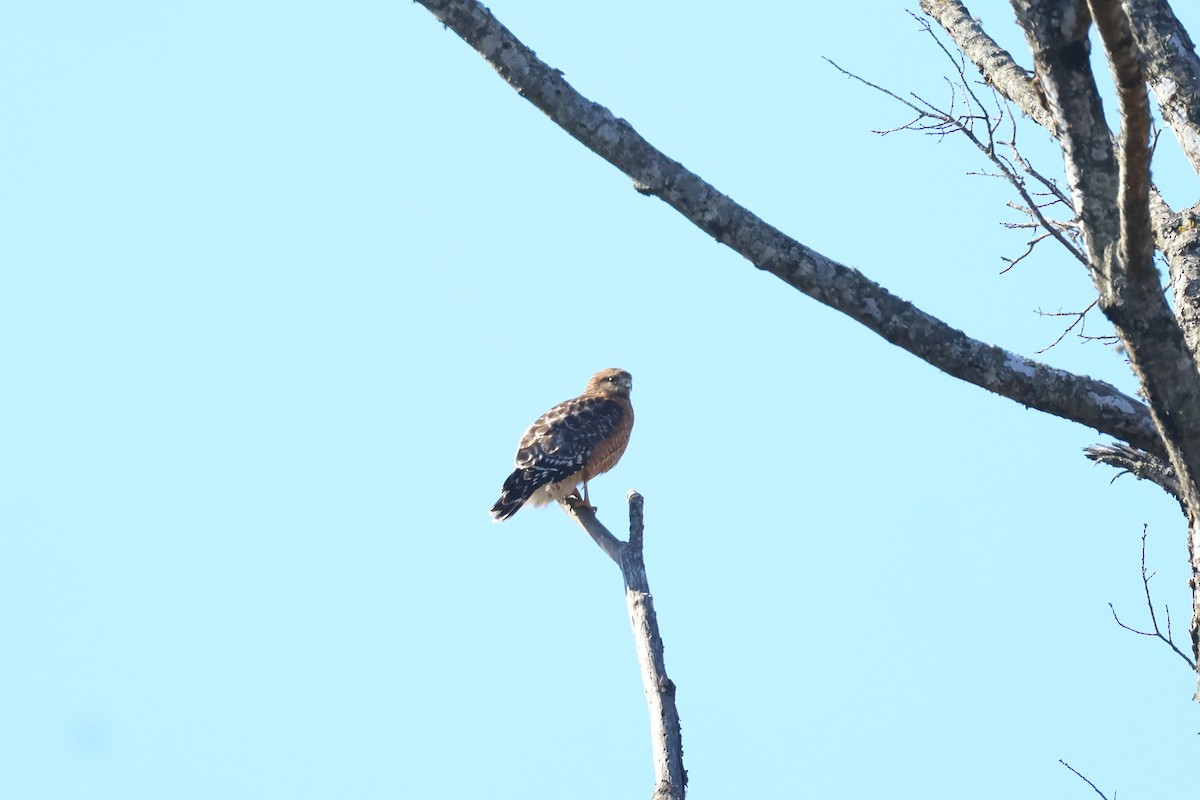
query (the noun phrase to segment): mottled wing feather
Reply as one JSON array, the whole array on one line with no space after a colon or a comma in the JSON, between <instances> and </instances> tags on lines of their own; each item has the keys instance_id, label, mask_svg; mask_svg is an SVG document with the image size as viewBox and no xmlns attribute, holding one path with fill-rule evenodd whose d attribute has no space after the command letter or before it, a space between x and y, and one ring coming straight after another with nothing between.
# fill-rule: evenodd
<instances>
[{"instance_id":1,"label":"mottled wing feather","mask_svg":"<svg viewBox=\"0 0 1200 800\"><path fill-rule=\"evenodd\" d=\"M537 472L538 486L565 479L584 467L597 446L614 433L621 421L623 412L620 404L607 397L580 397L561 403L548 411L530 426L520 441L515 461L517 468Z\"/></svg>"},{"instance_id":2,"label":"mottled wing feather","mask_svg":"<svg viewBox=\"0 0 1200 800\"><path fill-rule=\"evenodd\" d=\"M582 396L558 404L540 416L528 429L517 446L516 468L504 483L500 496L491 510L493 520L508 519L528 503L540 506L563 498L581 482L586 486L589 480L613 467L625 450L634 421L634 411L629 402L629 374L614 368L594 374Z\"/></svg>"},{"instance_id":3,"label":"mottled wing feather","mask_svg":"<svg viewBox=\"0 0 1200 800\"><path fill-rule=\"evenodd\" d=\"M497 521L509 518L542 487L570 480L586 480L611 467L623 452L632 422L628 402L600 395L585 395L556 405L532 424L520 440L515 460L516 468L504 483L500 498L491 509L491 514Z\"/></svg>"}]
</instances>

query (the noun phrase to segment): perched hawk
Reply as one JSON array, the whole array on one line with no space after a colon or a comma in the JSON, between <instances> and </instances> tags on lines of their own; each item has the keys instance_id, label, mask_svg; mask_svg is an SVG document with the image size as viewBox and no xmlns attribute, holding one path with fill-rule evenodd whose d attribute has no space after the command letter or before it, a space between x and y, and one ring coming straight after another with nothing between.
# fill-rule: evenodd
<instances>
[{"instance_id":1,"label":"perched hawk","mask_svg":"<svg viewBox=\"0 0 1200 800\"><path fill-rule=\"evenodd\" d=\"M582 482L584 489L584 500L588 503L587 484L589 480L609 470L618 462L628 444L634 416L629 397L632 384L631 374L621 369L607 369L594 374L581 395L554 406L531 425L520 440L515 459L516 469L504 483L500 497L490 511L495 522L508 519L526 504L537 507L565 498Z\"/></svg>"}]
</instances>

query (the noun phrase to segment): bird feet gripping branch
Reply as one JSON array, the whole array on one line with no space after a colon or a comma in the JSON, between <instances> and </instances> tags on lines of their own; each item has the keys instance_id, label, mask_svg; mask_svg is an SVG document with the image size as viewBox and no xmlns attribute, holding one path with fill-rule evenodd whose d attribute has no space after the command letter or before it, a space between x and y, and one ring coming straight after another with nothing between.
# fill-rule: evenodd
<instances>
[{"instance_id":1,"label":"bird feet gripping branch","mask_svg":"<svg viewBox=\"0 0 1200 800\"><path fill-rule=\"evenodd\" d=\"M574 510L587 510L594 514L599 509L591 504L588 495L586 482L583 483L583 493L582 497L577 489L561 501Z\"/></svg>"}]
</instances>

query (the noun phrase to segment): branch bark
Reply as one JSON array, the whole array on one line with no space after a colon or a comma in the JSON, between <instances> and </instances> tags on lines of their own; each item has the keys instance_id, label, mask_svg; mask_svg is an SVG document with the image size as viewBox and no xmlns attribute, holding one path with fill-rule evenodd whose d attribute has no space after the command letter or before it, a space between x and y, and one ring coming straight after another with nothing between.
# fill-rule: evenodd
<instances>
[{"instance_id":1,"label":"branch bark","mask_svg":"<svg viewBox=\"0 0 1200 800\"><path fill-rule=\"evenodd\" d=\"M1114 480L1126 472L1137 478L1153 482L1178 501L1185 513L1176 476L1168 463L1161 459L1134 448L1118 443L1107 445L1092 445L1084 449L1085 456L1095 462L1104 464L1122 470L1112 479Z\"/></svg>"},{"instance_id":2,"label":"branch bark","mask_svg":"<svg viewBox=\"0 0 1200 800\"><path fill-rule=\"evenodd\" d=\"M1102 311L1114 325L1141 384L1174 471L1189 524L1189 558L1192 568L1193 612L1191 630L1193 656L1200 654L1200 451L1200 377L1182 331L1163 296L1153 258L1149 190L1149 114L1145 87L1127 16L1115 0L1014 0L1018 18L1025 32L1057 129ZM1089 65L1088 28L1095 21L1116 81L1122 124L1120 155L1112 146L1099 95Z\"/></svg>"},{"instance_id":3,"label":"branch bark","mask_svg":"<svg viewBox=\"0 0 1200 800\"><path fill-rule=\"evenodd\" d=\"M1145 81L1134 42L1129 19L1117 0L1090 0L1091 11L1105 48L1117 86L1122 125L1120 140L1117 207L1120 219L1117 256L1124 271L1128 272L1131 280L1146 284L1154 295L1161 298L1158 272L1153 260L1155 248L1150 221L1150 167L1152 151L1150 145L1151 120ZM1160 304L1167 310L1163 299Z\"/></svg>"},{"instance_id":4,"label":"branch bark","mask_svg":"<svg viewBox=\"0 0 1200 800\"><path fill-rule=\"evenodd\" d=\"M472 0L417 0L483 56L514 89L577 140L631 177L638 192L659 197L706 233L796 289L837 310L946 373L1030 407L1080 423L1153 453L1164 454L1146 405L1104 382L1063 371L970 337L879 286L854 269L818 253L766 223L647 142L631 125L600 105L585 98L506 29L483 6Z\"/></svg>"},{"instance_id":5,"label":"branch bark","mask_svg":"<svg viewBox=\"0 0 1200 800\"><path fill-rule=\"evenodd\" d=\"M1066 170L1102 309L1116 327L1149 402L1148 406L1103 382L1059 370L971 338L883 289L854 269L834 261L780 232L650 145L628 123L581 95L474 0L417 0L486 59L512 87L576 139L631 177L638 192L659 197L709 235L800 291L845 314L942 371L1023 404L1089 426L1149 452L1170 458L1189 517L1189 543L1193 573L1193 650L1200 653L1200 383L1194 358L1162 294L1153 262L1144 86L1129 24L1116 0L1067 0L1012 0L1031 47L1042 92L1024 95L1032 117L1049 121L1064 150ZM1094 12L1118 80L1124 124L1122 161L1117 160L1089 62L1088 32ZM1020 76L1004 65L1007 52L992 50L992 63L1015 88Z\"/></svg>"},{"instance_id":6,"label":"branch bark","mask_svg":"<svg viewBox=\"0 0 1200 800\"><path fill-rule=\"evenodd\" d=\"M921 0L920 7L923 12L940 24L960 50L979 70L985 80L1006 98L1016 104L1022 112L1047 130L1054 133L1056 125L1043 92L1035 84L1032 74L1018 65L1011 55L986 33L964 5L957 0Z\"/></svg>"},{"instance_id":7,"label":"branch bark","mask_svg":"<svg viewBox=\"0 0 1200 800\"><path fill-rule=\"evenodd\" d=\"M1146 80L1156 99L1164 121L1169 125L1183 153L1196 171L1200 174L1200 64L1193 43L1166 0L1124 0L1123 5L1132 23L1132 31ZM1169 265L1176 313L1191 352L1200 352L1200 227L1196 221L1197 207L1178 215L1151 196L1152 222L1157 243Z\"/></svg>"},{"instance_id":8,"label":"branch bark","mask_svg":"<svg viewBox=\"0 0 1200 800\"><path fill-rule=\"evenodd\" d=\"M1142 65L1163 111L1189 159L1189 147L1200 155L1200 94L1185 88L1197 86L1197 61L1189 38L1164 0L1139 0L1125 3L1132 17L1135 38L1143 56ZM940 24L964 55L973 63L987 82L1055 137L1059 129L1040 84L1031 73L1018 66L1013 57L986 34L960 0L921 0L921 10ZM1150 192L1151 220L1156 245L1169 264L1176 315L1191 353L1200 352L1200 206L1177 215L1152 185Z\"/></svg>"},{"instance_id":9,"label":"branch bark","mask_svg":"<svg viewBox=\"0 0 1200 800\"><path fill-rule=\"evenodd\" d=\"M1172 292L1174 297L1175 315L1182 329L1188 348L1194 353L1200 352L1200 207L1194 207L1181 213L1176 213L1156 194L1151 196L1151 222L1159 249L1168 264Z\"/></svg>"},{"instance_id":10,"label":"branch bark","mask_svg":"<svg viewBox=\"0 0 1200 800\"><path fill-rule=\"evenodd\" d=\"M1184 154L1198 174L1200 174L1200 63L1193 43L1166 0L1123 0L1123 5L1132 23L1132 31L1149 86L1155 96L1165 122L1170 126Z\"/></svg>"},{"instance_id":11,"label":"branch bark","mask_svg":"<svg viewBox=\"0 0 1200 800\"><path fill-rule=\"evenodd\" d=\"M644 522L644 499L639 493L630 490L628 497L630 520L630 539L623 543L598 521L594 509L574 495L561 502L564 509L620 568L624 582L627 606L650 716L651 738L656 784L651 800L684 800L688 776L684 770L680 721L675 699L676 687L666 674L663 644L645 569L643 554Z\"/></svg>"},{"instance_id":12,"label":"branch bark","mask_svg":"<svg viewBox=\"0 0 1200 800\"><path fill-rule=\"evenodd\" d=\"M1195 382L1195 354L1200 353L1200 205L1177 215L1151 185L1146 188L1149 223L1155 244L1167 261L1173 294L1175 326L1170 323L1160 294L1155 292L1157 273L1148 268L1143 233L1131 229L1142 224L1141 200L1119 175L1119 197L1108 201L1120 220L1116 230L1109 227L1105 243L1120 242L1119 256L1139 262L1138 270L1154 273L1140 280L1144 300L1133 300L1128 309L1116 311L1127 323L1121 339L1133 336L1144 345L1133 362L1153 407L1158 404L1169 428L1197 433L1194 419L1175 425L1170 416L1195 409L1187 384ZM1112 0L1100 3L1099 22L1117 82L1123 109L1124 136L1133 156L1121 169L1139 183L1148 180L1148 155L1138 138L1146 125L1141 106L1146 93L1136 70L1140 64L1167 121L1193 167L1200 171L1200 68L1192 42L1165 0L1122 0L1127 22L1121 19ZM923 11L938 21L989 82L1063 143L1069 171L1073 163L1064 136L1084 121L1083 130L1093 129L1087 115L1063 117L1073 106L1052 109L1048 96L977 26L960 0L920 0ZM1191 631L1193 661L1200 660L1200 517L1196 510L1194 481L1179 479L1171 467L1153 468L1152 473L1171 476L1170 481L1157 481L1180 501L1189 520L1188 547L1193 597ZM1081 3L1014 2L1019 14L1041 11L1054 23L1085 22L1089 13ZM1109 293L1108 318L1115 284L1104 285L1112 278L1122 282L1125 276L1093 271L1102 300ZM1172 400L1150 391L1145 373L1160 375ZM1046 31L1053 33L1053 25L1040 32L1026 30L1036 59ZM1194 458L1193 443L1173 447L1172 463L1186 453ZM1039 63L1039 85L1051 63ZM1172 434L1157 421L1170 448ZM1140 63L1128 41L1130 34L1136 43ZM1086 39L1076 35L1076 46L1086 49ZM1149 311L1140 319L1142 302ZM1099 253L1090 242L1092 257ZM1139 455L1139 462L1153 461ZM1176 393L1169 387L1181 384ZM1081 72L1087 65L1076 63Z\"/></svg>"}]
</instances>

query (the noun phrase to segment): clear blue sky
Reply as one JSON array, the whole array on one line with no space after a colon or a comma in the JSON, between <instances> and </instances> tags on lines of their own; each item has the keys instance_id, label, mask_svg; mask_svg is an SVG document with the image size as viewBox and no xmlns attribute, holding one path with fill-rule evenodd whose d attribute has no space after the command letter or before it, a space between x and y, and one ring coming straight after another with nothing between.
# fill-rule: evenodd
<instances>
[{"instance_id":1,"label":"clear blue sky","mask_svg":"<svg viewBox=\"0 0 1200 800\"><path fill-rule=\"evenodd\" d=\"M1138 538L1147 523L1155 589L1184 641L1188 619L1183 519L1160 491L1086 462L1079 451L1098 435L955 382L724 250L553 126L422 8L409 2L85 3L15 3L0 33L3 191L0 195L0 447L0 793L16 800L262 798L644 798L652 790L646 713L617 570L559 510L525 511L500 526L487 519L523 427L604 366L631 370L638 420L626 459L591 489L603 521L622 530L626 489L646 495L648 567L681 710L692 797L1083 797L1092 791L1056 762L1066 758L1111 796L1194 797L1200 724L1193 677L1167 648L1117 629L1105 603L1143 622ZM1056 338L1061 323L1033 312L1085 307L1092 289L1080 266L1050 248L1001 277L1025 236L1000 227L1009 195L962 141L870 133L908 121L906 111L838 75L820 56L893 87L945 101L945 61L900 6L775 3L749 10L679 2L578 4L493 1L493 12L578 88L767 220L970 333L1029 356ZM1044 359L1134 389L1120 356L1101 345L1066 341ZM1175 203L1195 202L1197 181L1164 136L1155 176ZM970 6L1011 48L1021 43L1006 2ZM1047 172L1060 165L1044 134L1024 128L1021 137ZM1176 3L1197 34L1197 11Z\"/></svg>"}]
</instances>

